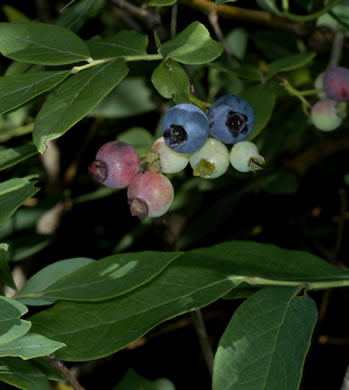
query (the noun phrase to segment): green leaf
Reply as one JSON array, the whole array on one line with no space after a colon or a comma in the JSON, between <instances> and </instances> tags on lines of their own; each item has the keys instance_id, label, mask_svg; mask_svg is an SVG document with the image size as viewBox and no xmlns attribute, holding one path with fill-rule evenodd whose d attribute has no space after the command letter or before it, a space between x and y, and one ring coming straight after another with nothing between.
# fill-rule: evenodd
<instances>
[{"instance_id":1,"label":"green leaf","mask_svg":"<svg viewBox=\"0 0 349 390\"><path fill-rule=\"evenodd\" d=\"M16 262L21 261L29 257L34 255L39 252L45 248L51 243L53 239L53 235L49 234L27 233L29 232L17 236L12 239L8 239L8 243L10 244L8 258L10 262Z\"/></svg>"},{"instance_id":2,"label":"green leaf","mask_svg":"<svg viewBox=\"0 0 349 390\"><path fill-rule=\"evenodd\" d=\"M276 101L276 96L272 90L265 84L257 84L243 90L240 94L240 96L246 99L252 106L254 110L256 118L254 129L250 135L249 134L248 140L254 139L265 127L268 123L271 118Z\"/></svg>"},{"instance_id":3,"label":"green leaf","mask_svg":"<svg viewBox=\"0 0 349 390\"><path fill-rule=\"evenodd\" d=\"M177 264L181 265L182 263L191 266L200 267L221 273L241 281L245 281L253 285L257 283L258 278L266 279L265 284L276 282L282 283L284 281L292 282L296 285L308 284L311 289L311 284L322 280L345 281L349 281L349 272L344 271L307 252L285 249L269 244L259 243L251 241L229 241L224 243L219 244L206 248L195 249L187 252L182 255Z\"/></svg>"},{"instance_id":4,"label":"green leaf","mask_svg":"<svg viewBox=\"0 0 349 390\"><path fill-rule=\"evenodd\" d=\"M140 55L145 55L147 54L146 50L148 45L148 35L140 34L134 31L130 30L131 31L122 31L114 35L107 38L95 37L90 40L86 42L88 46L91 53L91 57L94 59L101 59L105 58L129 56Z\"/></svg>"},{"instance_id":5,"label":"green leaf","mask_svg":"<svg viewBox=\"0 0 349 390\"><path fill-rule=\"evenodd\" d=\"M280 389L297 390L299 387L304 361L310 345L312 333L317 317L316 305L310 297L306 296L296 297L296 288L287 288L267 287L256 293L241 304L234 314L219 343L214 363L213 390L263 390Z\"/></svg>"},{"instance_id":6,"label":"green leaf","mask_svg":"<svg viewBox=\"0 0 349 390\"><path fill-rule=\"evenodd\" d=\"M52 93L44 104L35 121L33 133L34 142L41 154L45 149L45 145L46 141L57 138L62 135L89 112L125 77L128 72L127 64L121 59L117 59L84 71L71 77L64 82Z\"/></svg>"},{"instance_id":7,"label":"green leaf","mask_svg":"<svg viewBox=\"0 0 349 390\"><path fill-rule=\"evenodd\" d=\"M95 15L104 4L104 0L81 0L70 6L67 10L67 6L71 4L71 2L67 4L64 8L60 10L61 14L55 21L55 23L61 26L68 28L73 31L78 31L84 24L87 20L93 18Z\"/></svg>"},{"instance_id":8,"label":"green leaf","mask_svg":"<svg viewBox=\"0 0 349 390\"><path fill-rule=\"evenodd\" d=\"M0 170L3 170L17 164L18 163L25 160L33 155L37 154L37 150L35 146L31 144L27 144L13 148L4 149L0 151Z\"/></svg>"},{"instance_id":9,"label":"green leaf","mask_svg":"<svg viewBox=\"0 0 349 390\"><path fill-rule=\"evenodd\" d=\"M299 68L308 64L313 60L317 53L302 53L294 55L274 61L268 65L267 79L273 77L275 74L292 70Z\"/></svg>"},{"instance_id":10,"label":"green leaf","mask_svg":"<svg viewBox=\"0 0 349 390\"><path fill-rule=\"evenodd\" d=\"M31 360L31 362L41 370L49 380L58 381L60 381L65 380L64 379L61 373L54 367L50 364L49 360L45 357L39 357Z\"/></svg>"},{"instance_id":11,"label":"green leaf","mask_svg":"<svg viewBox=\"0 0 349 390\"><path fill-rule=\"evenodd\" d=\"M149 151L152 146L154 142L154 138L152 134L147 130L143 128L139 127L130 128L130 129L118 135L118 140L131 144L135 149L139 155L145 154Z\"/></svg>"},{"instance_id":12,"label":"green leaf","mask_svg":"<svg viewBox=\"0 0 349 390\"><path fill-rule=\"evenodd\" d=\"M19 319L21 316L25 314L28 310L26 306L12 299L5 297L0 296L0 311L1 315L0 326L0 349L2 346L2 344L7 344L21 337L27 333L31 327L31 323L27 321Z\"/></svg>"},{"instance_id":13,"label":"green leaf","mask_svg":"<svg viewBox=\"0 0 349 390\"><path fill-rule=\"evenodd\" d=\"M56 300L41 297L41 292L47 289L52 285L69 274L94 261L93 259L83 258L75 258L63 260L49 265L43 268L31 277L16 297L20 301L27 305L44 305L51 304Z\"/></svg>"},{"instance_id":14,"label":"green leaf","mask_svg":"<svg viewBox=\"0 0 349 390\"><path fill-rule=\"evenodd\" d=\"M79 37L67 29L56 25L33 22L29 23L0 23L0 52L5 56L18 61L36 64L51 65L62 65L87 60L90 56L87 46Z\"/></svg>"},{"instance_id":15,"label":"green leaf","mask_svg":"<svg viewBox=\"0 0 349 390\"><path fill-rule=\"evenodd\" d=\"M65 344L49 339L39 334L29 332L23 336L9 343L0 345L0 357L9 356L15 357L19 357L25 360L48 355L65 346Z\"/></svg>"},{"instance_id":16,"label":"green leaf","mask_svg":"<svg viewBox=\"0 0 349 390\"><path fill-rule=\"evenodd\" d=\"M150 0L148 4L150 6L170 6L176 3L178 1L176 0Z\"/></svg>"},{"instance_id":17,"label":"green leaf","mask_svg":"<svg viewBox=\"0 0 349 390\"><path fill-rule=\"evenodd\" d=\"M246 29L242 28L236 28L230 32L225 36L225 40L227 44L230 48L233 54L238 58L242 60L244 59L247 48L248 38L248 33Z\"/></svg>"},{"instance_id":18,"label":"green leaf","mask_svg":"<svg viewBox=\"0 0 349 390\"><path fill-rule=\"evenodd\" d=\"M9 265L8 266L7 255L8 245L4 244L0 244L0 283L2 283L10 287L15 290L17 289L16 285L13 279L11 271Z\"/></svg>"},{"instance_id":19,"label":"green leaf","mask_svg":"<svg viewBox=\"0 0 349 390\"><path fill-rule=\"evenodd\" d=\"M70 273L40 292L39 296L57 299L89 301L94 301L107 299L123 294L136 288L152 279L163 270L175 259L180 256L179 252L150 252L143 252L119 254L107 257L95 262L90 263Z\"/></svg>"},{"instance_id":20,"label":"green leaf","mask_svg":"<svg viewBox=\"0 0 349 390\"><path fill-rule=\"evenodd\" d=\"M159 93L164 97L169 99L172 98L174 99L175 103L189 102L190 88L190 82L188 77L186 73L180 64L170 58L169 59L162 61L160 65L155 69L152 75L151 80L154 86Z\"/></svg>"},{"instance_id":21,"label":"green leaf","mask_svg":"<svg viewBox=\"0 0 349 390\"><path fill-rule=\"evenodd\" d=\"M238 0L215 0L216 5L218 6L229 2L234 2Z\"/></svg>"},{"instance_id":22,"label":"green leaf","mask_svg":"<svg viewBox=\"0 0 349 390\"><path fill-rule=\"evenodd\" d=\"M278 9L276 4L276 0L256 0L258 5L263 9L269 12L276 13L274 14L279 15L280 13L279 9Z\"/></svg>"},{"instance_id":23,"label":"green leaf","mask_svg":"<svg viewBox=\"0 0 349 390\"><path fill-rule=\"evenodd\" d=\"M119 118L125 118L145 113L154 110L156 106L152 95L153 91L148 86L144 77L127 77L123 82L101 101L97 106L88 116L99 117L99 116L110 119Z\"/></svg>"},{"instance_id":24,"label":"green leaf","mask_svg":"<svg viewBox=\"0 0 349 390\"><path fill-rule=\"evenodd\" d=\"M26 23L31 22L31 19L29 18L24 14L15 8L12 7L8 5L4 5L2 8L3 11L7 18L9 22L16 23Z\"/></svg>"},{"instance_id":25,"label":"green leaf","mask_svg":"<svg viewBox=\"0 0 349 390\"><path fill-rule=\"evenodd\" d=\"M44 71L40 72L34 72L16 75L0 77L0 115L21 105L44 92L49 90L64 80L70 73L69 71Z\"/></svg>"},{"instance_id":26,"label":"green leaf","mask_svg":"<svg viewBox=\"0 0 349 390\"><path fill-rule=\"evenodd\" d=\"M24 202L32 197L35 193L39 191L39 188L35 187L33 183L28 180L24 178L14 178L1 183L0 184L0 226L6 222Z\"/></svg>"},{"instance_id":27,"label":"green leaf","mask_svg":"<svg viewBox=\"0 0 349 390\"><path fill-rule=\"evenodd\" d=\"M159 50L162 56L166 59L170 57L179 62L186 64L204 64L213 61L222 54L223 48L220 43L211 39L209 32L204 25L198 22L193 22L174 38L161 45Z\"/></svg>"},{"instance_id":28,"label":"green leaf","mask_svg":"<svg viewBox=\"0 0 349 390\"><path fill-rule=\"evenodd\" d=\"M114 353L140 337L157 325L166 320L209 304L227 293L235 285L229 280L215 272L185 266L177 267L174 263L150 282L125 295L101 302L90 303L80 302L60 302L48 310L44 311L31 317L33 328L38 332L67 344L67 348L57 351L56 356L61 360L77 361L95 359Z\"/></svg>"},{"instance_id":29,"label":"green leaf","mask_svg":"<svg viewBox=\"0 0 349 390\"><path fill-rule=\"evenodd\" d=\"M112 389L115 390L131 390L129 389L136 390L157 390L155 386L149 381L136 373L136 372L131 369L128 370L128 371L117 386Z\"/></svg>"},{"instance_id":30,"label":"green leaf","mask_svg":"<svg viewBox=\"0 0 349 390\"><path fill-rule=\"evenodd\" d=\"M10 357L0 358L0 380L17 388L25 390L49 390L50 386L48 380L46 376L36 365L31 362L27 361L23 361L22 359Z\"/></svg>"}]
</instances>

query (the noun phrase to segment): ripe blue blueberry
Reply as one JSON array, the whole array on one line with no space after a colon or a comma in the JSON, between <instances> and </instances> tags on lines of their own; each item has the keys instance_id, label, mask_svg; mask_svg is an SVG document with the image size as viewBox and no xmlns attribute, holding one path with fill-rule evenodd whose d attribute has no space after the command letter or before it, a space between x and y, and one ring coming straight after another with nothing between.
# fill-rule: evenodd
<instances>
[{"instance_id":1,"label":"ripe blue blueberry","mask_svg":"<svg viewBox=\"0 0 349 390\"><path fill-rule=\"evenodd\" d=\"M253 108L248 101L238 96L232 95L225 95L217 100L210 108L208 112L209 125L210 129L210 134L215 138L226 144L232 144L244 140L253 130L255 122L255 116Z\"/></svg>"},{"instance_id":2,"label":"ripe blue blueberry","mask_svg":"<svg viewBox=\"0 0 349 390\"><path fill-rule=\"evenodd\" d=\"M199 149L205 142L208 137L209 132L208 119L205 113L200 109L194 105L190 104L178 104L170 109L165 115L163 122L163 136L166 143L171 149L178 153L189 154Z\"/></svg>"}]
</instances>

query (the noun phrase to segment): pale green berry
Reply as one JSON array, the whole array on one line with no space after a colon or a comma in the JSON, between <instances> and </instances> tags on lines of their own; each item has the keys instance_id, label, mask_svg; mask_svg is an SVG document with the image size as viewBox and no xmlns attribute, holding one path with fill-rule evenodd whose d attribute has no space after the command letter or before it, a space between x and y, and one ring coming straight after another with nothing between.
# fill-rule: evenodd
<instances>
[{"instance_id":1,"label":"pale green berry","mask_svg":"<svg viewBox=\"0 0 349 390\"><path fill-rule=\"evenodd\" d=\"M194 176L199 176L203 178L212 179L216 178L222 175L226 172L229 167L229 152L225 144L218 140L213 138L208 138L205 143L200 149L195 152L191 154L189 161L192 168Z\"/></svg>"},{"instance_id":2,"label":"pale green berry","mask_svg":"<svg viewBox=\"0 0 349 390\"><path fill-rule=\"evenodd\" d=\"M336 129L341 125L343 120L346 116L346 102L338 102L334 100L330 99L321 99L315 103L312 107L311 112L311 119L314 126L318 129L322 131L332 131Z\"/></svg>"},{"instance_id":3,"label":"pale green berry","mask_svg":"<svg viewBox=\"0 0 349 390\"><path fill-rule=\"evenodd\" d=\"M189 154L178 153L168 147L163 137L159 137L154 143L151 150L152 155L147 157L147 161L152 163L157 166L159 171L166 174L175 173L179 172L187 166L189 162Z\"/></svg>"},{"instance_id":4,"label":"pale green berry","mask_svg":"<svg viewBox=\"0 0 349 390\"><path fill-rule=\"evenodd\" d=\"M172 381L166 378L159 378L155 380L154 379L153 384L156 390L176 390L176 388Z\"/></svg>"},{"instance_id":5,"label":"pale green berry","mask_svg":"<svg viewBox=\"0 0 349 390\"><path fill-rule=\"evenodd\" d=\"M237 170L241 172L255 172L258 170L263 168L265 162L263 157L259 153L256 145L249 141L242 141L233 145L230 154L230 161L233 167Z\"/></svg>"},{"instance_id":6,"label":"pale green berry","mask_svg":"<svg viewBox=\"0 0 349 390\"><path fill-rule=\"evenodd\" d=\"M323 89L323 79L325 72L321 72L317 77L315 80L314 85L316 89ZM320 99L325 99L326 97L326 93L323 91L317 94Z\"/></svg>"}]
</instances>

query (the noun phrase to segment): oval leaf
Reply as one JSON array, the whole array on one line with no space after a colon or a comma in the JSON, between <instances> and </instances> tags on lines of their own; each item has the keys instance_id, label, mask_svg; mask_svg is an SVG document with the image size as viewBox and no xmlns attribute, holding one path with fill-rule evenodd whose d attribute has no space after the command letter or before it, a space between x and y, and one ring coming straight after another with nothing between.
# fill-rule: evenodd
<instances>
[{"instance_id":1,"label":"oval leaf","mask_svg":"<svg viewBox=\"0 0 349 390\"><path fill-rule=\"evenodd\" d=\"M122 133L117 136L118 140L131 144L135 149L139 155L147 153L151 148L154 142L153 135L147 130L143 128L139 127L135 127L129 129Z\"/></svg>"},{"instance_id":2,"label":"oval leaf","mask_svg":"<svg viewBox=\"0 0 349 390\"><path fill-rule=\"evenodd\" d=\"M0 77L0 114L4 113L17 107L23 104L36 96L40 95L42 93L51 89L66 78L71 73L68 71L44 71L42 72L35 72L17 75Z\"/></svg>"},{"instance_id":3,"label":"oval leaf","mask_svg":"<svg viewBox=\"0 0 349 390\"><path fill-rule=\"evenodd\" d=\"M35 187L33 183L28 180L24 178L14 178L1 183L0 184L0 225L4 224L25 201L33 196L40 188Z\"/></svg>"},{"instance_id":4,"label":"oval leaf","mask_svg":"<svg viewBox=\"0 0 349 390\"><path fill-rule=\"evenodd\" d=\"M72 300L79 300L92 301L113 298L111 297L124 294L129 291L134 289L152 279L158 274L169 264L181 254L178 252L139 252L133 253L117 254L88 264L70 273L39 293L39 295L50 298Z\"/></svg>"},{"instance_id":5,"label":"oval leaf","mask_svg":"<svg viewBox=\"0 0 349 390\"><path fill-rule=\"evenodd\" d=\"M41 335L35 333L29 332L23 336L9 343L0 345L0 357L9 356L15 357L19 357L25 360L48 355L65 346L65 344L49 339Z\"/></svg>"},{"instance_id":6,"label":"oval leaf","mask_svg":"<svg viewBox=\"0 0 349 390\"><path fill-rule=\"evenodd\" d=\"M0 52L5 56L18 61L36 64L51 65L62 65L87 60L90 56L89 51L85 43L76 35L69 30L60 26L33 22L31 23L0 23Z\"/></svg>"},{"instance_id":7,"label":"oval leaf","mask_svg":"<svg viewBox=\"0 0 349 390\"><path fill-rule=\"evenodd\" d=\"M211 39L209 32L204 25L198 22L193 22L174 38L161 45L159 51L166 60L169 56L170 57L179 62L186 64L202 64L210 62L214 60L222 54L223 48L220 43Z\"/></svg>"},{"instance_id":8,"label":"oval leaf","mask_svg":"<svg viewBox=\"0 0 349 390\"><path fill-rule=\"evenodd\" d=\"M182 67L175 61L169 58L169 59L162 62L154 71L152 75L151 80L154 86L160 94L164 97L169 99L173 98L176 104L180 103L189 102L190 86L190 82L188 77L186 73Z\"/></svg>"},{"instance_id":9,"label":"oval leaf","mask_svg":"<svg viewBox=\"0 0 349 390\"><path fill-rule=\"evenodd\" d=\"M300 382L304 360L310 345L312 333L317 319L317 310L314 302L309 296L295 297L295 288L267 287L254 294L238 307L219 343L214 363L213 390L263 390L280 389L297 390Z\"/></svg>"},{"instance_id":10,"label":"oval leaf","mask_svg":"<svg viewBox=\"0 0 349 390\"><path fill-rule=\"evenodd\" d=\"M31 362L22 360L17 358L8 357L6 358L0 358L0 381L2 381L23 390L49 390L50 386L48 380L46 376L36 365Z\"/></svg>"},{"instance_id":11,"label":"oval leaf","mask_svg":"<svg viewBox=\"0 0 349 390\"><path fill-rule=\"evenodd\" d=\"M177 264L184 264L197 267L202 267L214 271L225 274L232 277L237 276L240 280L252 283L258 278L276 281L285 281L294 282L295 285L308 284L311 289L311 283L323 280L328 280L349 281L349 272L344 271L326 262L320 258L307 252L302 251L285 249L269 244L260 243L249 241L232 241L219 244L206 248L195 249L187 252L182 255Z\"/></svg>"},{"instance_id":12,"label":"oval leaf","mask_svg":"<svg viewBox=\"0 0 349 390\"><path fill-rule=\"evenodd\" d=\"M134 31L122 31L108 38L95 37L86 42L89 48L91 53L91 57L95 59L101 59L105 58L116 57L140 55L147 55L146 51L148 44L148 39L147 35L141 34Z\"/></svg>"},{"instance_id":13,"label":"oval leaf","mask_svg":"<svg viewBox=\"0 0 349 390\"><path fill-rule=\"evenodd\" d=\"M282 72L289 71L301 67L309 63L313 60L317 53L301 53L294 55L290 56L275 61L269 64L268 67L267 77L270 78L276 74Z\"/></svg>"},{"instance_id":14,"label":"oval leaf","mask_svg":"<svg viewBox=\"0 0 349 390\"><path fill-rule=\"evenodd\" d=\"M125 295L101 302L90 303L78 302L60 302L53 307L31 317L33 329L59 341L66 343L67 347L57 352L56 356L61 360L77 361L94 359L114 353L140 337L155 326L166 320L209 304L227 293L233 286L232 282L228 280L220 274L202 269L198 270L190 267L177 267L173 265L169 267L149 283Z\"/></svg>"},{"instance_id":15,"label":"oval leaf","mask_svg":"<svg viewBox=\"0 0 349 390\"><path fill-rule=\"evenodd\" d=\"M94 260L87 258L73 258L56 262L45 267L31 277L16 297L18 299L26 305L42 305L51 304L56 300L47 298L43 298L41 292L45 290L62 278L69 274L94 261Z\"/></svg>"},{"instance_id":16,"label":"oval leaf","mask_svg":"<svg viewBox=\"0 0 349 390\"><path fill-rule=\"evenodd\" d=\"M8 266L7 255L8 245L4 244L0 244L0 283L2 283L10 287L15 290L17 289L16 285L13 279L11 271L9 265Z\"/></svg>"},{"instance_id":17,"label":"oval leaf","mask_svg":"<svg viewBox=\"0 0 349 390\"><path fill-rule=\"evenodd\" d=\"M26 334L29 330L31 326L30 322L21 319L19 318L28 311L26 307L22 304L12 299L5 297L0 296L0 311L1 315L0 324L0 349L2 344L7 344Z\"/></svg>"},{"instance_id":18,"label":"oval leaf","mask_svg":"<svg viewBox=\"0 0 349 390\"><path fill-rule=\"evenodd\" d=\"M254 139L265 127L268 123L271 118L276 101L276 96L272 90L265 84L257 84L242 91L240 95L242 97L249 101L253 108L255 113L256 119L255 126L253 132L249 135L247 139L250 140Z\"/></svg>"},{"instance_id":19,"label":"oval leaf","mask_svg":"<svg viewBox=\"0 0 349 390\"><path fill-rule=\"evenodd\" d=\"M37 149L32 143L24 145L14 148L10 148L4 149L0 151L0 170L8 168L36 154L37 154Z\"/></svg>"},{"instance_id":20,"label":"oval leaf","mask_svg":"<svg viewBox=\"0 0 349 390\"><path fill-rule=\"evenodd\" d=\"M72 76L63 83L50 95L37 116L34 126L33 135L34 142L41 154L45 149L45 145L46 141L57 138L62 135L89 112L125 77L128 72L127 66L122 59L114 60Z\"/></svg>"}]
</instances>

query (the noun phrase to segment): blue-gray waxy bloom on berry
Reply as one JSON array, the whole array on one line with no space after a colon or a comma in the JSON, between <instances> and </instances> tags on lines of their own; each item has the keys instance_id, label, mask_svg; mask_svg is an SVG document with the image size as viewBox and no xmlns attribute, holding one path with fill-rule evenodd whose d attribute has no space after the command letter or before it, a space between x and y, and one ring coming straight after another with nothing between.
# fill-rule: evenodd
<instances>
[{"instance_id":1,"label":"blue-gray waxy bloom on berry","mask_svg":"<svg viewBox=\"0 0 349 390\"><path fill-rule=\"evenodd\" d=\"M235 95L225 95L217 100L209 109L208 114L210 134L215 138L226 144L232 144L244 140L253 130L255 123L255 114L253 108L247 100Z\"/></svg>"},{"instance_id":2,"label":"blue-gray waxy bloom on berry","mask_svg":"<svg viewBox=\"0 0 349 390\"><path fill-rule=\"evenodd\" d=\"M171 149L178 153L189 154L199 149L205 142L208 137L209 132L208 119L206 114L200 109L194 105L190 104L178 104L170 109L165 115L162 128L163 130L163 136L166 143Z\"/></svg>"}]
</instances>

